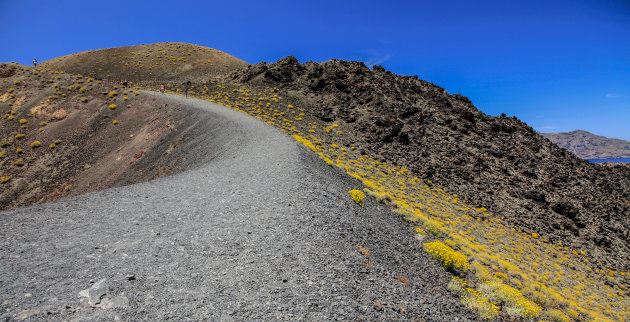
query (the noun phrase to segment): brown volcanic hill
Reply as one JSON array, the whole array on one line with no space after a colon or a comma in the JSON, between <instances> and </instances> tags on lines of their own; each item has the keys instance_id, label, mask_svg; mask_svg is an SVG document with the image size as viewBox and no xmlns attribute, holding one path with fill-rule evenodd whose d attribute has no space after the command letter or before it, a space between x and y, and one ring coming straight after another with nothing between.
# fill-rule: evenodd
<instances>
[{"instance_id":1,"label":"brown volcanic hill","mask_svg":"<svg viewBox=\"0 0 630 322\"><path fill-rule=\"evenodd\" d=\"M303 107L308 113L329 125L334 122L351 131L344 131L344 145L360 148L363 153L389 163L406 167L418 177L431 180L436 186L459 195L473 205L485 207L505 221L528 232L536 232L555 243L561 242L573 249L587 249L594 259L622 271L630 270L630 169L625 167L601 167L576 157L535 132L531 127L514 117L491 117L478 110L468 98L458 94L450 95L442 88L413 76L398 76L377 65L371 70L362 63L333 60L322 63L300 63L292 56L273 63L259 63L230 75L230 79L251 87L276 87L280 98Z\"/></svg>"},{"instance_id":2,"label":"brown volcanic hill","mask_svg":"<svg viewBox=\"0 0 630 322\"><path fill-rule=\"evenodd\" d=\"M601 159L624 158L630 158L630 142L625 140L609 138L603 136L599 136L583 130L577 130L572 132L550 133L540 133L542 136L547 138L559 146L569 151L579 157L585 159Z\"/></svg>"},{"instance_id":3,"label":"brown volcanic hill","mask_svg":"<svg viewBox=\"0 0 630 322\"><path fill-rule=\"evenodd\" d=\"M157 97L90 78L14 64L0 64L0 155L0 210L30 205L108 188L147 180L157 176L170 174L193 166L200 158L186 158L191 148L181 151L177 148L205 135L191 134L199 128L194 124L203 123L209 116L204 113L179 106L167 106Z\"/></svg>"},{"instance_id":4,"label":"brown volcanic hill","mask_svg":"<svg viewBox=\"0 0 630 322\"><path fill-rule=\"evenodd\" d=\"M246 62L215 49L184 43L166 42L86 51L56 58L42 63L41 67L104 79L126 80L136 83L141 82L146 85L154 85L167 82L206 81L210 78L248 66Z\"/></svg>"}]
</instances>

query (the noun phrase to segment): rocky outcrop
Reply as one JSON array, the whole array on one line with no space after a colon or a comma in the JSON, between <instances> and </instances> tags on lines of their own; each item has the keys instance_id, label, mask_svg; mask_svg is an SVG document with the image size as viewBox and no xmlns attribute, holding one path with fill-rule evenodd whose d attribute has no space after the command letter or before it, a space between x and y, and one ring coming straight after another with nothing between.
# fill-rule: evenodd
<instances>
[{"instance_id":1,"label":"rocky outcrop","mask_svg":"<svg viewBox=\"0 0 630 322\"><path fill-rule=\"evenodd\" d=\"M592 164L575 156L546 139L515 117L491 117L478 110L467 97L458 94L450 95L443 88L413 76L398 76L377 65L370 69L360 62L333 60L322 63L300 63L293 57L287 57L275 63L259 63L231 74L228 79L254 86L275 86L285 96L299 102L323 122L344 122L351 125L355 133L346 137L352 145L372 156L397 165L405 166L421 178L432 180L436 185L461 196L471 204L479 207L483 206L509 223L529 232L535 232L552 241L570 245L574 249L586 249L598 260L609 266L626 272L629 268L630 208L630 168L619 166L605 167Z\"/></svg>"}]
</instances>

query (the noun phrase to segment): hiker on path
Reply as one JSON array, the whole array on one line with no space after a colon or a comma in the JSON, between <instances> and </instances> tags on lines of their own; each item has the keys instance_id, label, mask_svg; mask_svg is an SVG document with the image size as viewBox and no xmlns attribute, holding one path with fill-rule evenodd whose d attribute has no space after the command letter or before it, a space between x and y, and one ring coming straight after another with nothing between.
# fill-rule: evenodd
<instances>
[{"instance_id":1,"label":"hiker on path","mask_svg":"<svg viewBox=\"0 0 630 322\"><path fill-rule=\"evenodd\" d=\"M37 67L37 61L38 63L37 59L34 59L33 62L34 67Z\"/></svg>"},{"instance_id":2,"label":"hiker on path","mask_svg":"<svg viewBox=\"0 0 630 322\"><path fill-rule=\"evenodd\" d=\"M160 85L160 91L163 95L165 92L165 86L164 85Z\"/></svg>"},{"instance_id":3,"label":"hiker on path","mask_svg":"<svg viewBox=\"0 0 630 322\"><path fill-rule=\"evenodd\" d=\"M189 87L191 86L191 82L189 81L188 80L184 89L185 97L187 98Z\"/></svg>"}]
</instances>

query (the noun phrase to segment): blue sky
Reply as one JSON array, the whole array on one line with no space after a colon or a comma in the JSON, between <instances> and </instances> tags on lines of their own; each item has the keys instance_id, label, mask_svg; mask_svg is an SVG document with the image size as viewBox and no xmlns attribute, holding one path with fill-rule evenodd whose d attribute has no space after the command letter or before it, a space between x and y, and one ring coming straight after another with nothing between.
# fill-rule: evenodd
<instances>
[{"instance_id":1,"label":"blue sky","mask_svg":"<svg viewBox=\"0 0 630 322\"><path fill-rule=\"evenodd\" d=\"M262 61L272 62L291 54L301 61L325 61L331 58L377 63L398 74L413 75L442 86L449 92L468 96L479 109L491 115L503 113L516 116L543 133L581 129L602 135L630 140L630 0L570 1L321 1L311 2L289 1L119 1L63 1L0 0L0 61L30 64L33 58L43 61L59 56L93 49L169 41L188 42L221 50L251 63Z\"/></svg>"}]
</instances>

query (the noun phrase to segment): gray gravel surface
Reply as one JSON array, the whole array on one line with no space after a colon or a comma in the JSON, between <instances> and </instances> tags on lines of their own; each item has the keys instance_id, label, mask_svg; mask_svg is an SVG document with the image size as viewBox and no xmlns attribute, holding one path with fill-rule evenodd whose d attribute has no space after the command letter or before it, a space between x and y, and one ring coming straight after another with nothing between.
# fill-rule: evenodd
<instances>
[{"instance_id":1,"label":"gray gravel surface","mask_svg":"<svg viewBox=\"0 0 630 322\"><path fill-rule=\"evenodd\" d=\"M204 124L206 136L197 142L207 147L204 159L210 161L186 172L144 183L91 193L68 199L0 213L0 320L167 320L220 320L225 321L264 320L474 320L475 316L445 289L451 277L423 253L421 243L413 237L410 226L374 200L367 200L363 209L350 199L347 191L362 186L338 170L327 166L312 153L278 130L249 116L206 101L167 95L166 100L206 111L210 116ZM368 259L358 250L359 244L371 253Z\"/></svg>"}]
</instances>

